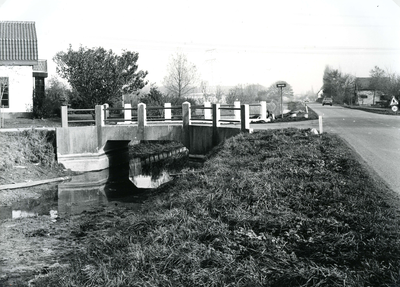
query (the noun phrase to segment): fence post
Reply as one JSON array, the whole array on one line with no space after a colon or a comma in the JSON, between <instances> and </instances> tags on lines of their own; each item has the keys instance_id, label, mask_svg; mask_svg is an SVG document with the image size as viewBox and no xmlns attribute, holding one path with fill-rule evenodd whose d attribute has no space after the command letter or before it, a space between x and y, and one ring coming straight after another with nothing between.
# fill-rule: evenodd
<instances>
[{"instance_id":1,"label":"fence post","mask_svg":"<svg viewBox=\"0 0 400 287\"><path fill-rule=\"evenodd\" d=\"M183 137L183 143L190 151L190 134L191 114L191 106L190 102L184 102L182 105L182 117Z\"/></svg>"},{"instance_id":2,"label":"fence post","mask_svg":"<svg viewBox=\"0 0 400 287\"><path fill-rule=\"evenodd\" d=\"M128 121L130 122L132 119L132 115L131 104L124 104L124 118L125 122Z\"/></svg>"},{"instance_id":3,"label":"fence post","mask_svg":"<svg viewBox=\"0 0 400 287\"><path fill-rule=\"evenodd\" d=\"M240 117L241 111L239 110L234 110L234 119L236 120L240 120ZM234 104L234 108L237 109L235 108L240 108L240 101L235 101Z\"/></svg>"},{"instance_id":4,"label":"fence post","mask_svg":"<svg viewBox=\"0 0 400 287\"><path fill-rule=\"evenodd\" d=\"M68 107L66 106L61 106L61 116L62 128L67 128L68 126Z\"/></svg>"},{"instance_id":5,"label":"fence post","mask_svg":"<svg viewBox=\"0 0 400 287\"><path fill-rule=\"evenodd\" d=\"M138 112L137 116L138 124L138 140L144 140L145 138L145 127L147 124L146 106L147 105L143 103L139 103L138 106Z\"/></svg>"},{"instance_id":6,"label":"fence post","mask_svg":"<svg viewBox=\"0 0 400 287\"><path fill-rule=\"evenodd\" d=\"M172 117L171 116L172 113L170 112L172 111L171 108L171 103L164 103L164 119L167 120L171 120Z\"/></svg>"},{"instance_id":7,"label":"fence post","mask_svg":"<svg viewBox=\"0 0 400 287\"><path fill-rule=\"evenodd\" d=\"M212 118L212 113L211 109L204 109L204 119L211 120ZM211 108L211 103L209 102L204 102L204 108Z\"/></svg>"},{"instance_id":8,"label":"fence post","mask_svg":"<svg viewBox=\"0 0 400 287\"><path fill-rule=\"evenodd\" d=\"M260 104L260 110L261 120L266 120L267 114L267 108L266 101L261 101Z\"/></svg>"},{"instance_id":9,"label":"fence post","mask_svg":"<svg viewBox=\"0 0 400 287\"><path fill-rule=\"evenodd\" d=\"M250 130L249 112L249 105L245 104L246 105L241 105L241 111L240 109L241 115L241 130L242 132L246 132L246 131Z\"/></svg>"}]
</instances>

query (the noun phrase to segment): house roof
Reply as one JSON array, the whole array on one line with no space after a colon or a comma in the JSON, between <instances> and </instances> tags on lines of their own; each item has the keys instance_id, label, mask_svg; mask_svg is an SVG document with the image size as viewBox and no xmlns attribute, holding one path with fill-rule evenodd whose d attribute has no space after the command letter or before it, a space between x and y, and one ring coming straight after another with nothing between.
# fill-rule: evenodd
<instances>
[{"instance_id":1,"label":"house roof","mask_svg":"<svg viewBox=\"0 0 400 287\"><path fill-rule=\"evenodd\" d=\"M372 77L359 77L361 78L356 78L355 81L356 90L376 90L376 87L374 87L374 82ZM382 77L379 79L389 81L389 77ZM376 85L376 81L375 79L375 83Z\"/></svg>"},{"instance_id":2,"label":"house roof","mask_svg":"<svg viewBox=\"0 0 400 287\"><path fill-rule=\"evenodd\" d=\"M371 79L373 79L369 77L359 78L357 77L355 80L355 84L357 89L360 90L374 90L371 83L372 83Z\"/></svg>"},{"instance_id":3,"label":"house roof","mask_svg":"<svg viewBox=\"0 0 400 287\"><path fill-rule=\"evenodd\" d=\"M15 21L0 21L0 65L32 65L37 64L38 56L37 40L35 22Z\"/></svg>"}]
</instances>

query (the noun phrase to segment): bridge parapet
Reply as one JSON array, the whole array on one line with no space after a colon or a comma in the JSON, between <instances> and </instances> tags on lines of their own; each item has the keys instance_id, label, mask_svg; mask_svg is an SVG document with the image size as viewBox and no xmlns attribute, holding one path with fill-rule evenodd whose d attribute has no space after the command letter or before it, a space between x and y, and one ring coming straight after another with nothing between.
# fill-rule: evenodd
<instances>
[{"instance_id":1,"label":"bridge parapet","mask_svg":"<svg viewBox=\"0 0 400 287\"><path fill-rule=\"evenodd\" d=\"M62 127L57 129L57 149L58 161L64 164L66 168L79 171L97 170L107 168L109 164L108 156L109 152L105 147L108 141L125 142L145 140L172 140L182 142L189 150L191 154L204 154L224 140L241 132L250 132L249 105L241 105L237 103L233 106L222 106L218 104L206 104L199 106L193 106L188 102L184 102L180 108L182 110L181 119L173 121L171 110L176 107L167 104L163 107L148 107L143 103L138 104L137 109L127 105L118 110L124 113L123 118L110 117L110 113L117 111L104 105L97 105L95 109L81 110L69 110L63 105L62 110ZM76 124L76 120L70 121L67 113L76 111L94 113L94 119L84 121L91 126L68 127L70 122ZM163 109L164 118L155 121L147 119L148 111L156 108ZM198 117L194 110L202 109L202 117ZM231 118L232 110L235 117Z\"/></svg>"}]
</instances>

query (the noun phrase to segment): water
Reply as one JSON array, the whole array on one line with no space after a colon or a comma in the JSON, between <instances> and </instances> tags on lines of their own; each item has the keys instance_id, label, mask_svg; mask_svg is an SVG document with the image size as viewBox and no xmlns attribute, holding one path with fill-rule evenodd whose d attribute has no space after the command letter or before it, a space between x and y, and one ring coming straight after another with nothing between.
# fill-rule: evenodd
<instances>
[{"instance_id":1,"label":"water","mask_svg":"<svg viewBox=\"0 0 400 287\"><path fill-rule=\"evenodd\" d=\"M70 215L81 213L110 205L126 204L139 209L141 204L147 197L150 189L155 188L173 179L170 175L170 170L164 169L162 164L153 162L153 163L143 161L136 159L131 159L129 163L127 162L115 165L108 169L84 173L79 175L73 176L71 180L57 185L50 185L49 189L44 191L38 199L28 199L16 202L11 206L0 206L0 220L33 217L44 215L50 216L50 220L54 220L58 217L66 217ZM181 161L177 163L182 169ZM183 156L187 157L187 153Z\"/></svg>"},{"instance_id":2,"label":"water","mask_svg":"<svg viewBox=\"0 0 400 287\"><path fill-rule=\"evenodd\" d=\"M34 217L42 215L50 215L54 218L54 213L57 213L57 186L50 186L49 189L42 192L40 198L29 198L25 199L15 202L10 206L0 206L0 220L7 219L16 219L21 218Z\"/></svg>"}]
</instances>

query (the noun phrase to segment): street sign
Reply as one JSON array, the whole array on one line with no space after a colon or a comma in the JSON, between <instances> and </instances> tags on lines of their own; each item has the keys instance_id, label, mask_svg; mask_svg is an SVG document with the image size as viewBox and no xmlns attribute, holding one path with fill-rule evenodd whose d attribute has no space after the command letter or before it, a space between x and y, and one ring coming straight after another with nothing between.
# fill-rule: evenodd
<instances>
[{"instance_id":1,"label":"street sign","mask_svg":"<svg viewBox=\"0 0 400 287\"><path fill-rule=\"evenodd\" d=\"M283 119L283 101L282 97L283 99L282 92L282 88L287 86L286 85L285 83L279 83L275 85L277 86L276 87L280 88L281 92L281 114Z\"/></svg>"}]
</instances>

